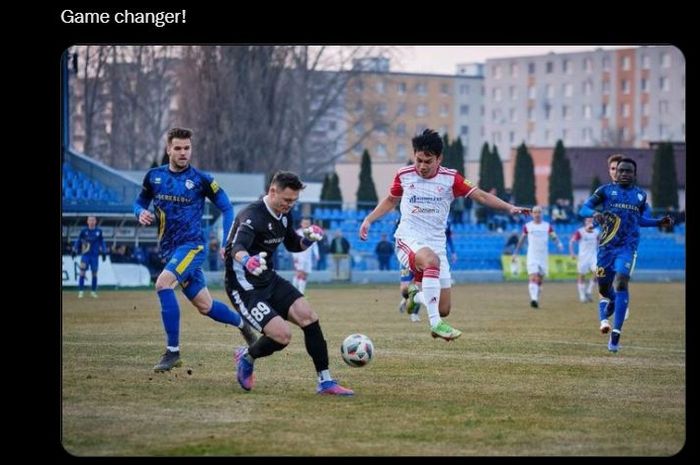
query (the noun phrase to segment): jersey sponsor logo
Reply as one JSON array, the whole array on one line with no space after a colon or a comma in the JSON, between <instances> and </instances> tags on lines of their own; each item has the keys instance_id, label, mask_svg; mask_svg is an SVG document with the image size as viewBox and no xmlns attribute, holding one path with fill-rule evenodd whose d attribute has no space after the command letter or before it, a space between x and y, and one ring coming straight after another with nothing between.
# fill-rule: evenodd
<instances>
[{"instance_id":1,"label":"jersey sponsor logo","mask_svg":"<svg viewBox=\"0 0 700 465\"><path fill-rule=\"evenodd\" d=\"M216 194L220 188L218 184L215 180L212 180L211 184L210 182L210 186L214 194Z\"/></svg>"},{"instance_id":2,"label":"jersey sponsor logo","mask_svg":"<svg viewBox=\"0 0 700 465\"><path fill-rule=\"evenodd\" d=\"M442 196L418 196L414 195L409 197L408 201L410 202L408 203L415 203L436 202L441 201L443 200Z\"/></svg>"},{"instance_id":3,"label":"jersey sponsor logo","mask_svg":"<svg viewBox=\"0 0 700 465\"><path fill-rule=\"evenodd\" d=\"M271 223L268 223L267 228L268 226L268 230L272 231L273 228Z\"/></svg>"},{"instance_id":4,"label":"jersey sponsor logo","mask_svg":"<svg viewBox=\"0 0 700 465\"><path fill-rule=\"evenodd\" d=\"M193 181L189 179L188 178L185 182L185 184L186 188L191 190L195 185Z\"/></svg>"},{"instance_id":5,"label":"jersey sponsor logo","mask_svg":"<svg viewBox=\"0 0 700 465\"><path fill-rule=\"evenodd\" d=\"M158 194L154 197L159 200L171 201L177 203L191 203L191 199L188 198L184 196L180 196L165 194Z\"/></svg>"},{"instance_id":6,"label":"jersey sponsor logo","mask_svg":"<svg viewBox=\"0 0 700 465\"><path fill-rule=\"evenodd\" d=\"M643 195L641 193L637 193L638 200L641 201L643 200Z\"/></svg>"},{"instance_id":7,"label":"jersey sponsor logo","mask_svg":"<svg viewBox=\"0 0 700 465\"><path fill-rule=\"evenodd\" d=\"M439 213L439 209L436 207L426 207L414 206L411 211L412 214L429 213Z\"/></svg>"},{"instance_id":8,"label":"jersey sponsor logo","mask_svg":"<svg viewBox=\"0 0 700 465\"><path fill-rule=\"evenodd\" d=\"M263 241L266 244L277 244L282 242L284 238L282 237L277 237L275 238L267 239Z\"/></svg>"},{"instance_id":9,"label":"jersey sponsor logo","mask_svg":"<svg viewBox=\"0 0 700 465\"><path fill-rule=\"evenodd\" d=\"M153 182L155 184L161 184L161 179L160 177L156 177Z\"/></svg>"},{"instance_id":10,"label":"jersey sponsor logo","mask_svg":"<svg viewBox=\"0 0 700 465\"><path fill-rule=\"evenodd\" d=\"M288 223L287 218L288 217L284 216L282 218L282 223L284 227L285 228L286 228Z\"/></svg>"}]
</instances>

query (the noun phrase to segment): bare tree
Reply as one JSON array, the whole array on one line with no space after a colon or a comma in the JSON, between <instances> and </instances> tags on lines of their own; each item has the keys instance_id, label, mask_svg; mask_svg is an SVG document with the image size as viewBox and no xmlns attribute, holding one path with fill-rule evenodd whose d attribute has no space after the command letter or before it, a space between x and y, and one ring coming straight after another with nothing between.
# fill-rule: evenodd
<instances>
[{"instance_id":1,"label":"bare tree","mask_svg":"<svg viewBox=\"0 0 700 465\"><path fill-rule=\"evenodd\" d=\"M104 91L104 76L109 53L109 47L103 46L76 47L75 53L78 53L78 71L76 89L72 97L73 101L72 109L74 113L82 113L82 132L83 137L82 152L91 154L95 148L98 130L96 126L107 105L108 100ZM80 131L81 127L72 129Z\"/></svg>"}]
</instances>

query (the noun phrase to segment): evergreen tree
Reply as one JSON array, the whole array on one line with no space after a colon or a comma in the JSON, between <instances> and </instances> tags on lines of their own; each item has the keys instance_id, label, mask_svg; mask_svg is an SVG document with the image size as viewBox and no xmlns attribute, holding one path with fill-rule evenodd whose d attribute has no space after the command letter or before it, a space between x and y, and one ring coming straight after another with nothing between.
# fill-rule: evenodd
<instances>
[{"instance_id":1,"label":"evergreen tree","mask_svg":"<svg viewBox=\"0 0 700 465\"><path fill-rule=\"evenodd\" d=\"M518 148L515 163L513 186L512 190L513 198L513 203L517 205L532 206L536 205L535 186L534 166L532 158L525 144L523 142Z\"/></svg>"},{"instance_id":2,"label":"evergreen tree","mask_svg":"<svg viewBox=\"0 0 700 465\"><path fill-rule=\"evenodd\" d=\"M443 159L441 163L441 166L448 168L454 169L454 160L452 147L447 132L443 136Z\"/></svg>"},{"instance_id":3,"label":"evergreen tree","mask_svg":"<svg viewBox=\"0 0 700 465\"><path fill-rule=\"evenodd\" d=\"M372 178L371 167L371 160L369 152L365 149L362 154L361 169L359 175L359 183L357 193L357 197L358 207L368 209L372 209L377 205L378 199L374 182Z\"/></svg>"},{"instance_id":4,"label":"evergreen tree","mask_svg":"<svg viewBox=\"0 0 700 465\"><path fill-rule=\"evenodd\" d=\"M657 148L654 156L651 191L654 210L665 210L670 207L677 211L678 207L678 188L673 145L669 142L663 142Z\"/></svg>"},{"instance_id":5,"label":"evergreen tree","mask_svg":"<svg viewBox=\"0 0 700 465\"><path fill-rule=\"evenodd\" d=\"M492 160L488 142L484 142L482 148L480 157L479 178L478 184L481 189L487 192L493 187L493 182L490 176L491 170L490 172L489 166Z\"/></svg>"},{"instance_id":6,"label":"evergreen tree","mask_svg":"<svg viewBox=\"0 0 700 465\"><path fill-rule=\"evenodd\" d=\"M550 174L549 181L549 205L554 205L558 199L568 200L573 203L573 194L571 168L570 163L565 153L565 149L562 140L558 140L554 149Z\"/></svg>"},{"instance_id":7,"label":"evergreen tree","mask_svg":"<svg viewBox=\"0 0 700 465\"><path fill-rule=\"evenodd\" d=\"M329 189L331 173L325 173L323 181L320 196L320 200L323 201L327 200Z\"/></svg>"},{"instance_id":8,"label":"evergreen tree","mask_svg":"<svg viewBox=\"0 0 700 465\"><path fill-rule=\"evenodd\" d=\"M461 137L458 137L453 144L452 155L454 167L462 176L466 177L464 157L464 147L461 141Z\"/></svg>"},{"instance_id":9,"label":"evergreen tree","mask_svg":"<svg viewBox=\"0 0 700 465\"><path fill-rule=\"evenodd\" d=\"M595 175L592 180L591 188L590 193L593 194L597 188L601 186L603 184L597 175Z\"/></svg>"},{"instance_id":10,"label":"evergreen tree","mask_svg":"<svg viewBox=\"0 0 700 465\"><path fill-rule=\"evenodd\" d=\"M339 187L339 177L335 171L331 174L328 195L328 201L336 203L338 207L341 207L343 202L342 195L341 191Z\"/></svg>"},{"instance_id":11,"label":"evergreen tree","mask_svg":"<svg viewBox=\"0 0 700 465\"><path fill-rule=\"evenodd\" d=\"M489 167L492 172L493 185L496 189L496 194L499 198L503 198L505 193L504 177L502 160L501 159L496 145L494 145L491 154L491 162Z\"/></svg>"}]
</instances>

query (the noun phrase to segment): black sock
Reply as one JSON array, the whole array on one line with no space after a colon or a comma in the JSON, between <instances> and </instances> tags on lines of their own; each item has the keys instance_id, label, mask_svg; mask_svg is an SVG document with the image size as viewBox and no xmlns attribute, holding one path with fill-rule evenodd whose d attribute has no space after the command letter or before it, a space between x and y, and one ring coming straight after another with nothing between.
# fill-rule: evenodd
<instances>
[{"instance_id":1,"label":"black sock","mask_svg":"<svg viewBox=\"0 0 700 465\"><path fill-rule=\"evenodd\" d=\"M317 372L328 369L329 363L327 345L318 321L317 321L301 329L304 333L305 345L308 353L312 359Z\"/></svg>"},{"instance_id":2,"label":"black sock","mask_svg":"<svg viewBox=\"0 0 700 465\"><path fill-rule=\"evenodd\" d=\"M254 359L255 359L271 355L274 352L282 350L286 345L277 342L265 335L263 335L252 345L248 348L248 354Z\"/></svg>"},{"instance_id":3,"label":"black sock","mask_svg":"<svg viewBox=\"0 0 700 465\"><path fill-rule=\"evenodd\" d=\"M409 293L407 288L406 288L401 291L401 293L402 297L406 299L408 298Z\"/></svg>"}]
</instances>

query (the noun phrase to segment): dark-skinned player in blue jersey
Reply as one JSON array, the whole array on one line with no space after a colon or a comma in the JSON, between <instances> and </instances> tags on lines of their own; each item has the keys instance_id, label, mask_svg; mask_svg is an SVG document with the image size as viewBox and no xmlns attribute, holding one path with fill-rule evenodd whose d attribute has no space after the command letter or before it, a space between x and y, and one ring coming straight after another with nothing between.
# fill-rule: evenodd
<instances>
[{"instance_id":1,"label":"dark-skinned player in blue jersey","mask_svg":"<svg viewBox=\"0 0 700 465\"><path fill-rule=\"evenodd\" d=\"M629 158L623 158L618 163L616 169L616 182L600 186L585 202L579 213L584 217L592 217L601 227L600 241L597 258L597 275L600 295L614 300L615 305L613 326L609 324L606 308L600 307L600 331L604 334L610 333L607 350L616 354L620 347L620 338L626 310L629 302L629 294L628 283L635 264L640 235L640 227L666 225L673 225L673 219L669 216L658 218L651 218L646 192L636 186L636 162Z\"/></svg>"},{"instance_id":2,"label":"dark-skinned player in blue jersey","mask_svg":"<svg viewBox=\"0 0 700 465\"><path fill-rule=\"evenodd\" d=\"M157 221L160 255L167 263L157 279L155 285L161 308L161 314L167 341L166 351L153 369L157 372L164 372L181 365L179 341L180 310L174 290L177 285L181 285L183 292L200 313L218 322L239 327L249 345L257 338L250 327L246 325L237 312L232 310L225 304L212 298L207 287L201 266L206 257L205 238L201 223L206 198L210 199L223 213L224 238L228 233L233 222L233 209L227 195L210 175L194 168L190 164L192 152L192 130L172 127L168 132L166 152L169 160L168 164L149 170L144 178L141 192L134 204L134 213L142 225L149 225ZM147 209L152 201L155 209L155 214Z\"/></svg>"},{"instance_id":3,"label":"dark-skinned player in blue jersey","mask_svg":"<svg viewBox=\"0 0 700 465\"><path fill-rule=\"evenodd\" d=\"M102 261L106 260L107 247L104 242L102 230L96 226L97 220L95 216L87 216L87 227L82 229L72 248L71 253L73 258L77 252L81 254L80 262L79 281L79 289L78 298L83 298L86 272L89 267L91 273L91 296L97 299L97 285L98 281L97 274L99 265L99 256L102 255Z\"/></svg>"}]
</instances>

